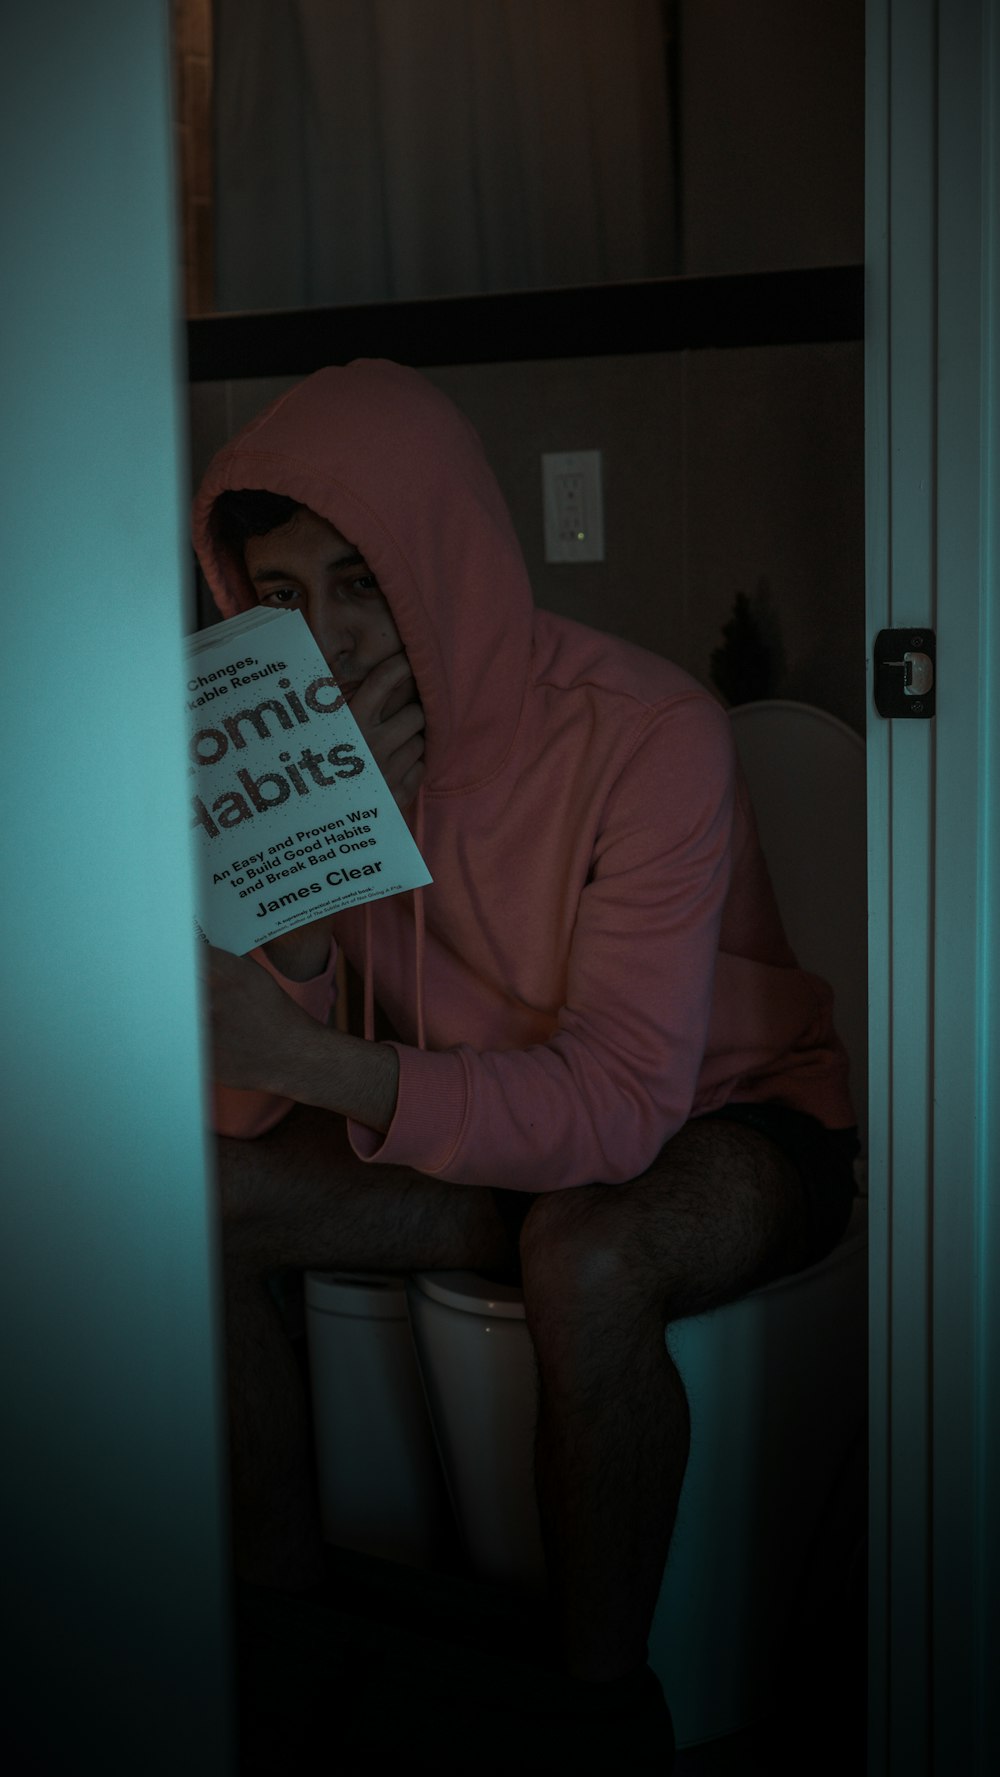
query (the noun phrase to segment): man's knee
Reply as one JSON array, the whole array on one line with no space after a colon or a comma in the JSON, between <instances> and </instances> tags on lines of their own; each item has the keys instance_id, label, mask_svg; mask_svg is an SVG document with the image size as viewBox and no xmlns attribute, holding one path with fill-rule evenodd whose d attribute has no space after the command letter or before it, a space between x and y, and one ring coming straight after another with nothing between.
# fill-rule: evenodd
<instances>
[{"instance_id":1,"label":"man's knee","mask_svg":"<svg viewBox=\"0 0 1000 1777\"><path fill-rule=\"evenodd\" d=\"M554 1318L579 1304L581 1316L597 1322L606 1314L625 1320L655 1313L665 1321L710 1309L800 1264L806 1236L801 1181L788 1158L753 1129L707 1120L685 1124L642 1177L617 1185L581 1186L537 1197L521 1233L521 1261L528 1318Z\"/></svg>"},{"instance_id":2,"label":"man's knee","mask_svg":"<svg viewBox=\"0 0 1000 1777\"><path fill-rule=\"evenodd\" d=\"M619 1303L643 1288L642 1265L629 1234L628 1223L614 1197L615 1187L595 1185L574 1187L538 1196L521 1229L520 1252L523 1287L530 1320L533 1310L546 1307L553 1315L564 1315L577 1301L596 1316L602 1302Z\"/></svg>"},{"instance_id":3,"label":"man's knee","mask_svg":"<svg viewBox=\"0 0 1000 1777\"><path fill-rule=\"evenodd\" d=\"M559 1290L592 1292L606 1288L615 1292L661 1284L675 1260L686 1266L687 1223L711 1212L712 1134L707 1137L707 1154L701 1131L689 1124L664 1147L654 1162L639 1177L616 1184L589 1184L538 1195L521 1229L520 1248L523 1275Z\"/></svg>"}]
</instances>

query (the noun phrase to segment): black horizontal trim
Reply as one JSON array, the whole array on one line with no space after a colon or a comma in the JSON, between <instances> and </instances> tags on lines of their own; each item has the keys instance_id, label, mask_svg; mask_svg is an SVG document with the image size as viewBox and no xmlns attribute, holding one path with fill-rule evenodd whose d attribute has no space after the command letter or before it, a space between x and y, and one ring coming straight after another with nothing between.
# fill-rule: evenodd
<instances>
[{"instance_id":1,"label":"black horizontal trim","mask_svg":"<svg viewBox=\"0 0 1000 1777\"><path fill-rule=\"evenodd\" d=\"M423 366L861 340L864 326L864 267L850 265L714 277L682 277L595 286L258 313L226 313L187 321L188 373L192 382L304 374L358 357L385 357L413 366Z\"/></svg>"}]
</instances>

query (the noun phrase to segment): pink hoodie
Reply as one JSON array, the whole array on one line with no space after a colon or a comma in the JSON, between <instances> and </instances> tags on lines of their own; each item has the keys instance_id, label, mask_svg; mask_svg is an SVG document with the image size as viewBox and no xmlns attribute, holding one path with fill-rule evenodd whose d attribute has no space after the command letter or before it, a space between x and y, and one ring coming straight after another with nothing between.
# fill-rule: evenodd
<instances>
[{"instance_id":1,"label":"pink hoodie","mask_svg":"<svg viewBox=\"0 0 1000 1777\"><path fill-rule=\"evenodd\" d=\"M214 458L194 504L195 545L218 606L227 616L256 602L241 563L220 553L210 527L211 504L224 488L258 487L289 495L332 522L364 555L390 605L427 714L422 847L435 882L424 892L425 938L409 894L370 907L374 992L401 1037L398 1106L386 1136L350 1124L356 1153L465 1183L538 1191L636 1177L687 1118L736 1100L780 1100L838 1128L853 1124L845 1054L832 1028L830 988L798 967L781 927L724 709L689 676L663 658L534 607L523 557L502 496L472 426L424 377L391 363L366 360L316 373L272 405ZM221 1127L253 1134L287 1107L250 1094L220 1094ZM337 921L337 940L359 972L366 967L365 910L350 910ZM330 1006L329 973L295 996L321 1018ZM422 1000L427 1048L415 1047Z\"/></svg>"}]
</instances>

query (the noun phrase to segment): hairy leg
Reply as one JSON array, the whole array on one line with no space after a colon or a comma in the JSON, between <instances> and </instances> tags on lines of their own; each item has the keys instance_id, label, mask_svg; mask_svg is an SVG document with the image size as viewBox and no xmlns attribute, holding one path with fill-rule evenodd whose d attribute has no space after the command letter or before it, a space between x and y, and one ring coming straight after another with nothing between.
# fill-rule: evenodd
<instances>
[{"instance_id":1,"label":"hairy leg","mask_svg":"<svg viewBox=\"0 0 1000 1777\"><path fill-rule=\"evenodd\" d=\"M234 1565L240 1579L296 1591L318 1582L322 1574L322 1543L316 1499L305 1392L295 1356L266 1281L269 1273L286 1267L400 1271L428 1268L489 1268L503 1262L507 1240L489 1192L427 1178L404 1168L369 1166L357 1160L347 1144L342 1118L298 1106L275 1131L252 1142L218 1138L216 1164L221 1216Z\"/></svg>"},{"instance_id":2,"label":"hairy leg","mask_svg":"<svg viewBox=\"0 0 1000 1777\"><path fill-rule=\"evenodd\" d=\"M807 1240L802 1188L795 1167L769 1139L744 1125L707 1121L685 1125L643 1177L623 1186L588 1186L539 1197L525 1221L521 1244L526 1310L538 1361L540 1392L536 1455L536 1482L553 1602L567 1670L579 1678L615 1680L643 1661L677 1509L689 1446L688 1408L681 1381L665 1347L666 1322L708 1310L802 1264Z\"/></svg>"}]
</instances>

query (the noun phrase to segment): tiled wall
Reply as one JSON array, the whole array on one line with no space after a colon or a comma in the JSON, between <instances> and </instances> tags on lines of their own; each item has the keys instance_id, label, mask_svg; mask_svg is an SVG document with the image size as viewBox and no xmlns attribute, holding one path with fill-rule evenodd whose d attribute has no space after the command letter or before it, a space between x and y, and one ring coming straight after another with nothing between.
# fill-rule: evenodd
<instances>
[{"instance_id":1,"label":"tiled wall","mask_svg":"<svg viewBox=\"0 0 1000 1777\"><path fill-rule=\"evenodd\" d=\"M863 406L862 347L848 344L616 357L440 368L426 374L462 408L477 428L510 506L539 603L629 639L675 660L705 684L738 590L747 594L773 649L778 672L768 694L813 702L864 733ZM544 562L540 459L542 452L591 448L603 452L606 556L604 563L555 565ZM191 392L191 468L197 481L217 446L295 379L196 385Z\"/></svg>"}]
</instances>

